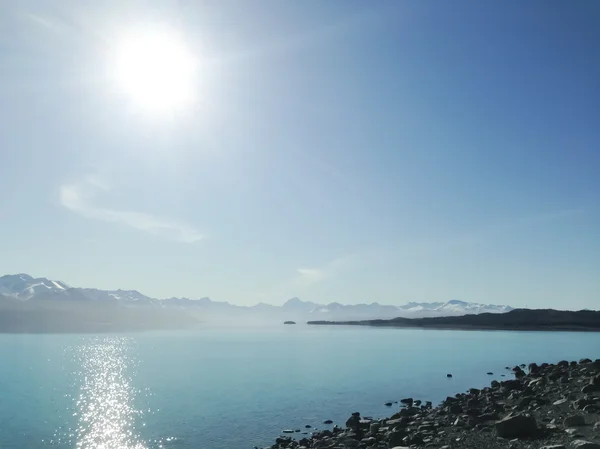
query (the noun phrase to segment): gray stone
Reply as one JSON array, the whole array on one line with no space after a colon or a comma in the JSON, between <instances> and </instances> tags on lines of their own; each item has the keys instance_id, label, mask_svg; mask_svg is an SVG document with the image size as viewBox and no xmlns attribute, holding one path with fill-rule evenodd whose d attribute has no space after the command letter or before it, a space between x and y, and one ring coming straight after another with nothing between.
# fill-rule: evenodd
<instances>
[{"instance_id":1,"label":"gray stone","mask_svg":"<svg viewBox=\"0 0 600 449\"><path fill-rule=\"evenodd\" d=\"M363 443L367 445L368 446L372 446L376 444L377 443L377 439L374 437L369 437L361 440L361 443Z\"/></svg>"},{"instance_id":2,"label":"gray stone","mask_svg":"<svg viewBox=\"0 0 600 449\"><path fill-rule=\"evenodd\" d=\"M463 412L463 407L458 404L453 404L448 407L448 409L449 413L454 414L459 414Z\"/></svg>"},{"instance_id":3,"label":"gray stone","mask_svg":"<svg viewBox=\"0 0 600 449\"><path fill-rule=\"evenodd\" d=\"M353 438L348 437L343 440L343 444L348 448L355 448L359 446L360 444L361 443L357 440Z\"/></svg>"},{"instance_id":4,"label":"gray stone","mask_svg":"<svg viewBox=\"0 0 600 449\"><path fill-rule=\"evenodd\" d=\"M515 415L510 415L501 420L496 422L495 426L497 435L503 438L522 438L534 435L537 431L537 424L535 418L530 415L524 415L519 414Z\"/></svg>"},{"instance_id":5,"label":"gray stone","mask_svg":"<svg viewBox=\"0 0 600 449\"><path fill-rule=\"evenodd\" d=\"M567 417L566 417L564 421L564 426L567 427L576 427L585 426L585 420L584 416L580 415L571 415Z\"/></svg>"},{"instance_id":6,"label":"gray stone","mask_svg":"<svg viewBox=\"0 0 600 449\"><path fill-rule=\"evenodd\" d=\"M582 410L586 406L591 404L595 404L595 400L594 400L590 398L580 398L573 403L574 408Z\"/></svg>"},{"instance_id":7,"label":"gray stone","mask_svg":"<svg viewBox=\"0 0 600 449\"><path fill-rule=\"evenodd\" d=\"M346 421L346 427L352 428L356 428L359 426L360 422L360 413L356 412L354 412L350 418Z\"/></svg>"},{"instance_id":8,"label":"gray stone","mask_svg":"<svg viewBox=\"0 0 600 449\"><path fill-rule=\"evenodd\" d=\"M495 413L490 413L482 414L478 416L478 419L483 422L491 421L495 421L499 419L499 418L498 414L494 412Z\"/></svg>"},{"instance_id":9,"label":"gray stone","mask_svg":"<svg viewBox=\"0 0 600 449\"><path fill-rule=\"evenodd\" d=\"M600 449L600 444L583 440L576 440L571 443L571 447L577 449Z\"/></svg>"},{"instance_id":10,"label":"gray stone","mask_svg":"<svg viewBox=\"0 0 600 449\"><path fill-rule=\"evenodd\" d=\"M394 427L396 426L401 427L405 427L409 424L409 419L405 417L402 418L394 419L386 421L386 425L390 427Z\"/></svg>"},{"instance_id":11,"label":"gray stone","mask_svg":"<svg viewBox=\"0 0 600 449\"><path fill-rule=\"evenodd\" d=\"M592 393L600 391L600 386L590 384L585 386L584 386L581 391L585 394Z\"/></svg>"},{"instance_id":12,"label":"gray stone","mask_svg":"<svg viewBox=\"0 0 600 449\"><path fill-rule=\"evenodd\" d=\"M401 403L407 405L409 407L411 407L413 404L413 398L405 398L400 400Z\"/></svg>"},{"instance_id":13,"label":"gray stone","mask_svg":"<svg viewBox=\"0 0 600 449\"><path fill-rule=\"evenodd\" d=\"M399 431L395 431L391 433L390 433L388 445L391 448L396 447L403 443L404 438L409 435L406 431L400 430Z\"/></svg>"},{"instance_id":14,"label":"gray stone","mask_svg":"<svg viewBox=\"0 0 600 449\"><path fill-rule=\"evenodd\" d=\"M466 425L466 423L459 417L458 419L457 417L453 424L453 426L460 427L462 427Z\"/></svg>"}]
</instances>

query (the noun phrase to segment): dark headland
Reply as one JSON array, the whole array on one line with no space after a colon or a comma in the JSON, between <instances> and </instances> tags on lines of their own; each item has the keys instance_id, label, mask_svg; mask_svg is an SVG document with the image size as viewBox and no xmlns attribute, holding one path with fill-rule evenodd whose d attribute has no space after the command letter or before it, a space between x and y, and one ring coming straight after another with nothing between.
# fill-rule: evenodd
<instances>
[{"instance_id":1,"label":"dark headland","mask_svg":"<svg viewBox=\"0 0 600 449\"><path fill-rule=\"evenodd\" d=\"M406 328L446 329L469 330L516 330L539 331L600 331L600 311L583 310L579 311L562 311L551 309L516 309L506 313L488 313L473 315L411 319L407 318L397 318L386 320L340 321L309 321L308 324L317 325L349 325Z\"/></svg>"}]
</instances>

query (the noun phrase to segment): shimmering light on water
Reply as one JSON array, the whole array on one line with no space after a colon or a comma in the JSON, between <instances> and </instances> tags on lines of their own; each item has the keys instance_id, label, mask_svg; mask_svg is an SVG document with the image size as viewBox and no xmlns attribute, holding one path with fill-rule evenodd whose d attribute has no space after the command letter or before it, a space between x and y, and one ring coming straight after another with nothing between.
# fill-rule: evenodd
<instances>
[{"instance_id":1,"label":"shimmering light on water","mask_svg":"<svg viewBox=\"0 0 600 449\"><path fill-rule=\"evenodd\" d=\"M0 335L0 387L2 391L0 449L42 448L53 449L244 449L269 446L284 428L303 429L308 424L321 429L326 418L343 424L353 410L375 417L388 416L398 407L385 407L387 401L410 397L436 402L471 387L482 388L492 381L510 378L510 372L503 367L532 361L545 362L600 357L600 333L437 331L397 329L290 326L281 325L272 328L254 329L209 329L193 331L142 333L124 336L60 335Z\"/></svg>"},{"instance_id":2,"label":"shimmering light on water","mask_svg":"<svg viewBox=\"0 0 600 449\"><path fill-rule=\"evenodd\" d=\"M129 353L131 345L126 337L100 337L87 344L75 347L75 356L82 370L76 374L81 383L79 396L76 401L75 414L78 418L78 425L74 433L76 438L76 448L85 449L146 449L136 428L136 420L144 413L140 410L136 410L133 404L137 391L133 386L133 380L130 376L130 369L134 368L134 360Z\"/></svg>"}]
</instances>

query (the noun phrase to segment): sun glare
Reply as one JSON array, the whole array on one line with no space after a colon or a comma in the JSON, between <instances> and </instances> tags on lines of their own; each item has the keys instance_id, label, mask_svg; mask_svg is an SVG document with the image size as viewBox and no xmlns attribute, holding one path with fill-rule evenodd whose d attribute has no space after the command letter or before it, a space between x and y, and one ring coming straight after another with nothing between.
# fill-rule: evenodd
<instances>
[{"instance_id":1,"label":"sun glare","mask_svg":"<svg viewBox=\"0 0 600 449\"><path fill-rule=\"evenodd\" d=\"M115 47L113 67L115 79L122 91L137 105L147 110L162 112L170 112L183 107L193 99L194 93L194 79L196 72L196 60L188 51L182 39L174 31L163 29L141 30L128 34Z\"/></svg>"}]
</instances>

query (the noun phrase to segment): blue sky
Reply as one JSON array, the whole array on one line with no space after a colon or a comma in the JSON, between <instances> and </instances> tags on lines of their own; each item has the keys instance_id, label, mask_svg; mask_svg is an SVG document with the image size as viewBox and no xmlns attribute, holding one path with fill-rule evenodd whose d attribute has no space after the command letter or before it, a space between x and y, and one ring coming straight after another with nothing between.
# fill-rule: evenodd
<instances>
[{"instance_id":1,"label":"blue sky","mask_svg":"<svg viewBox=\"0 0 600 449\"><path fill-rule=\"evenodd\" d=\"M218 2L172 1L41 2L28 0L0 5L0 190L1 273L25 272L81 286L136 289L154 297L209 297L239 304L280 303L293 296L313 301L401 303L452 299L533 307L598 308L600 295L600 4L595 1L487 1L419 2L307 1ZM157 23L176 31L196 61L191 102L185 109L148 113L115 87L108 56L126 30Z\"/></svg>"}]
</instances>

